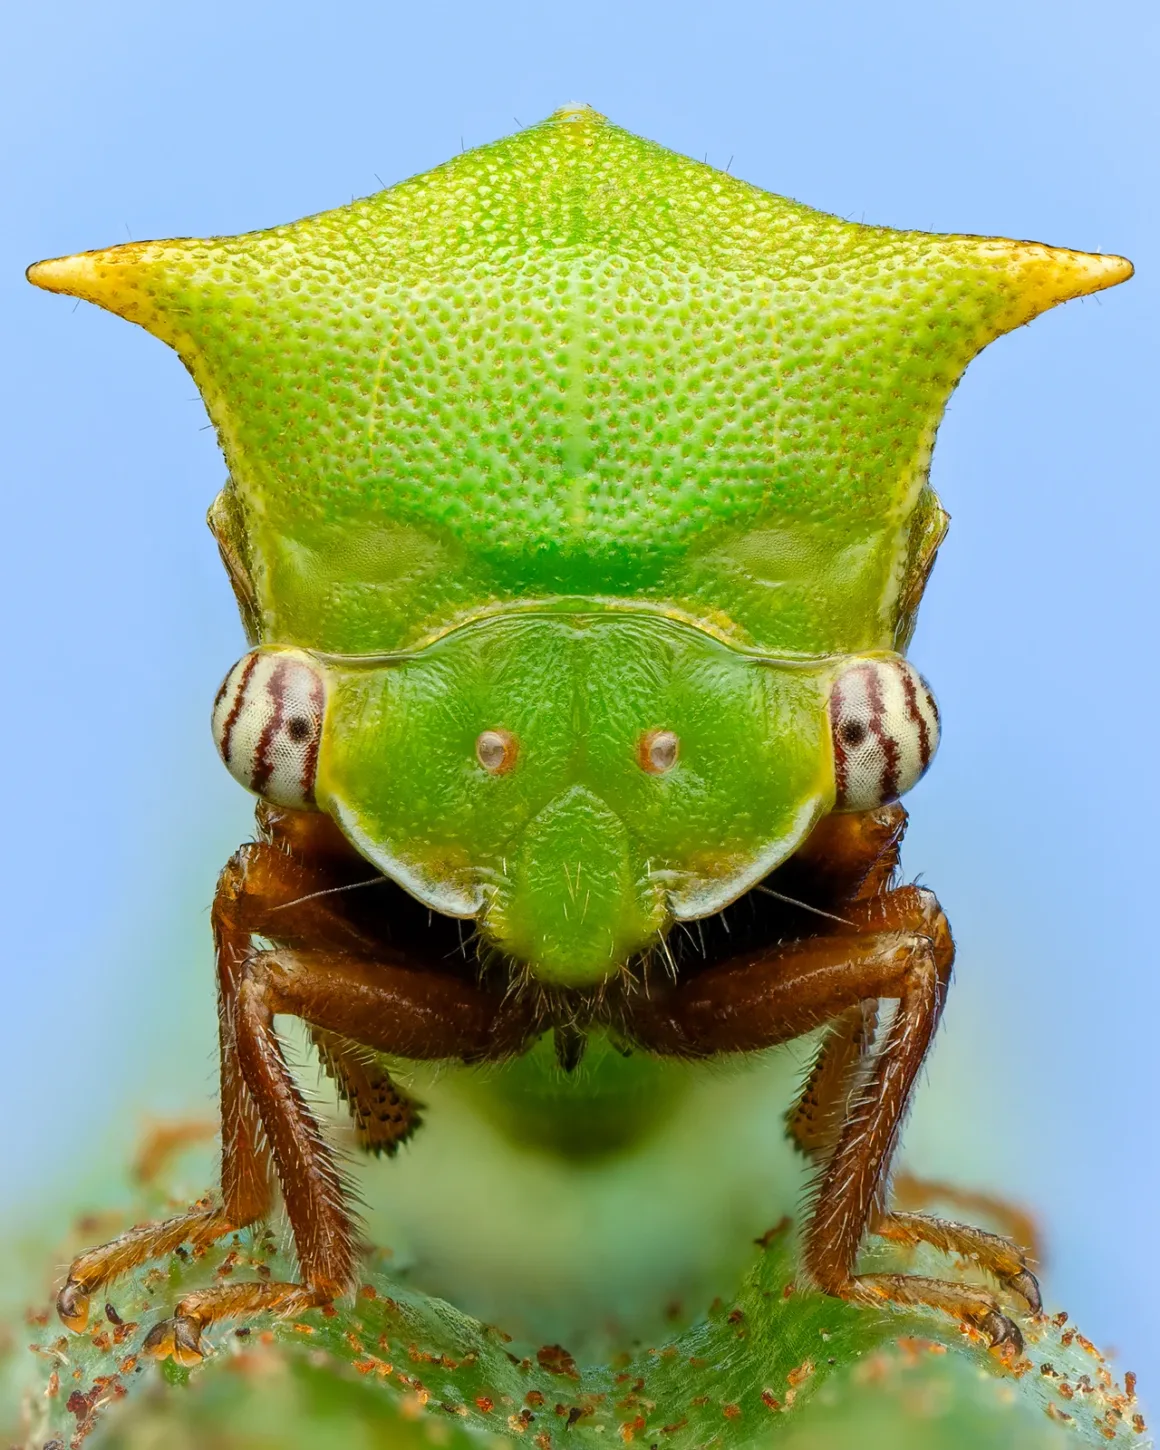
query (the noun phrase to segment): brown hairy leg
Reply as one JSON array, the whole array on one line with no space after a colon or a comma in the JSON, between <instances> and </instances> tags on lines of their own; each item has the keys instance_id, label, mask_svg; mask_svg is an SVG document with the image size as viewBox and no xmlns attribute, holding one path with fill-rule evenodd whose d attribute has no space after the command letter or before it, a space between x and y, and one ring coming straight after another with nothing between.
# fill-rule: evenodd
<instances>
[{"instance_id":1,"label":"brown hairy leg","mask_svg":"<svg viewBox=\"0 0 1160 1450\"><path fill-rule=\"evenodd\" d=\"M828 1029L796 1103L786 1115L787 1132L796 1147L812 1161L819 1162L834 1148L843 1123L848 1114L859 1071L873 1045L879 1016L876 1002L866 1002L847 1009Z\"/></svg>"},{"instance_id":2,"label":"brown hairy leg","mask_svg":"<svg viewBox=\"0 0 1160 1450\"><path fill-rule=\"evenodd\" d=\"M200 1331L218 1319L274 1309L290 1312L329 1302L353 1287L357 1258L355 1223L335 1159L286 1062L273 1023L275 1015L295 1015L310 1025L383 1053L415 1059L479 1060L512 1052L522 1045L528 1029L515 1008L505 1015L502 999L461 981L379 958L369 962L331 950L280 949L252 954L245 963L233 1024L233 1044L243 1082L257 1107L293 1233L302 1282L273 1282L217 1286L186 1296L176 1305L173 1318L153 1328L145 1349L190 1361L198 1356Z\"/></svg>"},{"instance_id":3,"label":"brown hairy leg","mask_svg":"<svg viewBox=\"0 0 1160 1450\"><path fill-rule=\"evenodd\" d=\"M829 1028L796 1105L787 1116L787 1127L793 1141L812 1161L821 1162L835 1149L840 1130L852 1110L855 1095L863 1090L862 1076L875 1041L878 1003L862 1003L841 1015ZM1026 1217L1012 1221L1010 1238L935 1215L887 1209L885 1177L868 1221L868 1233L908 1247L923 1243L968 1259L1024 1299L1035 1313L1042 1309L1039 1288L1022 1245L1035 1250L1034 1234L1028 1237ZM833 876L836 862L844 884L858 878L858 862L878 853L860 880L854 898L865 902L888 893L896 871L906 813L897 805L860 816L827 817L826 830L812 836L803 866L820 886L827 871ZM940 1192L936 1184L927 1189L918 1179L905 1178L896 1185L895 1197L907 1196L909 1208L917 1208ZM994 1202L942 1189L940 1197L994 1213Z\"/></svg>"},{"instance_id":4,"label":"brown hairy leg","mask_svg":"<svg viewBox=\"0 0 1160 1450\"><path fill-rule=\"evenodd\" d=\"M822 1163L835 1146L841 1128L862 1085L859 1074L872 1047L876 1012L865 1005L848 1010L830 1029L804 1085L800 1100L787 1116L787 1128L795 1144L810 1160ZM886 1184L884 1179L867 1224L868 1233L911 1248L923 1242L944 1252L965 1257L1024 1299L1035 1313L1042 1307L1038 1283L1029 1266L1029 1250L1034 1256L1035 1240L1024 1232L1022 1219L1012 1223L1010 1237L930 1214L886 1208ZM1003 1217L995 1201L984 1195L960 1193L943 1185L927 1185L909 1176L895 1184L895 1196L926 1203L937 1197Z\"/></svg>"},{"instance_id":5,"label":"brown hairy leg","mask_svg":"<svg viewBox=\"0 0 1160 1450\"><path fill-rule=\"evenodd\" d=\"M253 934L264 923L275 935L284 924L273 916L281 904L333 885L334 866L343 858L329 822L300 813L274 813L261 806L257 815L264 840L240 849L227 865L218 882L212 914L219 1007L221 1151L221 1204L200 1203L172 1219L141 1225L75 1258L57 1300L58 1315L68 1328L81 1332L88 1320L91 1295L109 1281L186 1243L200 1248L267 1216L274 1202L271 1169L255 1106L238 1070L232 1032L237 995ZM308 926L302 915L314 903L303 903L288 910L286 926L301 931ZM316 907L312 924L326 936L327 924Z\"/></svg>"},{"instance_id":6,"label":"brown hairy leg","mask_svg":"<svg viewBox=\"0 0 1160 1450\"><path fill-rule=\"evenodd\" d=\"M146 1340L147 1350L189 1364L200 1358L200 1330L218 1319L276 1309L290 1313L331 1300L352 1286L356 1261L355 1223L333 1154L285 1062L272 1020L276 1012L300 1016L338 1052L345 1083L356 1091L376 1086L373 1073L355 1083L352 1044L414 1058L482 1058L515 1050L526 1031L514 1010L504 1014L501 1000L465 981L412 968L363 933L336 906L335 891L368 879L369 867L350 851L326 818L259 811L265 840L241 848L220 878L213 913L219 984L222 1136L221 1206L203 1202L173 1220L141 1226L75 1259L57 1305L68 1327L83 1328L91 1293L109 1280L185 1243L201 1246L269 1215L277 1179L293 1231L302 1283L232 1283L188 1294ZM255 934L279 944L272 952L254 952Z\"/></svg>"},{"instance_id":7,"label":"brown hairy leg","mask_svg":"<svg viewBox=\"0 0 1160 1450\"><path fill-rule=\"evenodd\" d=\"M831 933L803 939L717 966L635 1005L626 1029L644 1048L672 1055L697 1056L764 1049L792 1039L830 1021L838 1024L823 1050L822 1079L839 1085L838 1110L827 1124L826 1113L804 1115L824 1160L803 1242L804 1271L819 1288L843 1298L931 1305L977 1327L996 1344L1021 1345L1021 1335L990 1292L972 1285L899 1274L857 1274L856 1255L877 1214L909 1097L937 1026L953 961L953 945L946 919L932 893L915 887L903 887L847 902L834 909L844 922ZM854 1015L887 999L897 1004L891 1019L872 1051L861 1051L865 1027ZM980 1258L984 1234L971 1230L970 1246ZM949 1246L946 1225L930 1236ZM1007 1284L1024 1293L1022 1282L1012 1273ZM907 1230L915 1234L918 1215L908 1215ZM1025 1293L1034 1308L1038 1294Z\"/></svg>"},{"instance_id":8,"label":"brown hairy leg","mask_svg":"<svg viewBox=\"0 0 1160 1450\"><path fill-rule=\"evenodd\" d=\"M365 1152L393 1157L401 1145L409 1140L422 1124L421 1105L401 1089L373 1054L347 1039L319 1028L312 1028L310 1034L324 1069L335 1085L352 1118L358 1143Z\"/></svg>"},{"instance_id":9,"label":"brown hairy leg","mask_svg":"<svg viewBox=\"0 0 1160 1450\"><path fill-rule=\"evenodd\" d=\"M928 1180L903 1170L892 1177L892 1197L897 1208L916 1212L934 1203L948 1204L965 1213L980 1213L999 1226L1002 1236L1023 1247L1029 1259L1042 1263L1043 1251L1040 1227L1033 1215L1025 1208L999 1195L937 1180Z\"/></svg>"},{"instance_id":10,"label":"brown hairy leg","mask_svg":"<svg viewBox=\"0 0 1160 1450\"><path fill-rule=\"evenodd\" d=\"M218 990L220 1069L221 1151L221 1205L202 1203L168 1220L138 1225L104 1245L89 1250L74 1259L57 1300L57 1312L65 1326L80 1333L87 1324L92 1293L115 1278L151 1260L167 1255L184 1242L200 1248L267 1215L273 1198L268 1154L262 1142L254 1106L238 1073L233 1045L233 1016L244 960L250 949L250 933L236 911L248 852L276 850L266 843L240 850L223 871L215 894L213 924ZM279 851L270 873L280 863L288 870L298 863Z\"/></svg>"}]
</instances>

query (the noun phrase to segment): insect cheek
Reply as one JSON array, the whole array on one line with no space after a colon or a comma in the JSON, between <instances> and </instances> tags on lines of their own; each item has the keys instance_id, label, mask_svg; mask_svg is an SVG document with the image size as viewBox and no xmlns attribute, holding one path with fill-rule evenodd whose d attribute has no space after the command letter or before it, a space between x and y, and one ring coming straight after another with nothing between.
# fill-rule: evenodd
<instances>
[{"instance_id":1,"label":"insect cheek","mask_svg":"<svg viewBox=\"0 0 1160 1450\"><path fill-rule=\"evenodd\" d=\"M322 674L307 654L292 650L257 649L244 656L227 675L215 700L212 722L215 744L230 773L249 790L276 805L292 809L314 808L314 792L325 705L325 688Z\"/></svg>"},{"instance_id":2,"label":"insect cheek","mask_svg":"<svg viewBox=\"0 0 1160 1450\"><path fill-rule=\"evenodd\" d=\"M833 685L829 705L835 768L836 810L864 811L898 799L916 784L929 765L939 742L940 726L938 708L927 683L907 661L899 659L861 660L845 669Z\"/></svg>"}]
</instances>

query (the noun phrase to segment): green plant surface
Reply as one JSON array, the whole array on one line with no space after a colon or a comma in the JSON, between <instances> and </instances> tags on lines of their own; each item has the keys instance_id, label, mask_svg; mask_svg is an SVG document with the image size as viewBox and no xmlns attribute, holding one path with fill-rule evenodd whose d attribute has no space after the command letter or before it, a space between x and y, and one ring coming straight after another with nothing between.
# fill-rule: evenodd
<instances>
[{"instance_id":1,"label":"green plant surface","mask_svg":"<svg viewBox=\"0 0 1160 1450\"><path fill-rule=\"evenodd\" d=\"M183 1254L115 1285L104 1311L82 1336L66 1335L45 1308L34 1309L11 1338L6 1376L15 1423L8 1442L25 1450L193 1450L312 1450L465 1445L603 1447L633 1443L687 1450L775 1445L810 1450L882 1446L947 1450L984 1445L1013 1450L1056 1444L1149 1444L1131 1383L1117 1385L1102 1355L1060 1315L1026 1323L1026 1353L1017 1359L990 1351L980 1337L932 1314L844 1304L796 1285L793 1228L783 1222L758 1247L736 1294L660 1343L635 1345L604 1363L578 1363L564 1346L523 1344L393 1277L381 1255L368 1260L362 1286L351 1303L293 1318L215 1332L206 1362L194 1370L152 1363L140 1352L146 1332L183 1291L235 1275L284 1275L291 1269L270 1235L244 1236L198 1256ZM869 1254L878 1266L900 1262L892 1250ZM931 1258L919 1250L907 1266L931 1268Z\"/></svg>"}]
</instances>

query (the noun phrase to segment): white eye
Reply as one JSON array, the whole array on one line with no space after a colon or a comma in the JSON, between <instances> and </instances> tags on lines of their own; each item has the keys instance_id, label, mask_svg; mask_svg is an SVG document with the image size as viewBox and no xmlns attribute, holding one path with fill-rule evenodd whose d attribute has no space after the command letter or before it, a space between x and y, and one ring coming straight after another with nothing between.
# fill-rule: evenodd
<instances>
[{"instance_id":1,"label":"white eye","mask_svg":"<svg viewBox=\"0 0 1160 1450\"><path fill-rule=\"evenodd\" d=\"M245 787L274 804L294 809L312 808L325 698L322 675L308 656L293 650L257 649L244 656L228 674L216 697L212 720L214 739L221 757L233 776Z\"/></svg>"},{"instance_id":2,"label":"white eye","mask_svg":"<svg viewBox=\"0 0 1160 1450\"><path fill-rule=\"evenodd\" d=\"M924 773L938 745L940 725L937 705L925 681L907 661L897 658L860 661L844 670L833 686L830 700L838 810L867 810L895 800L914 786Z\"/></svg>"}]
</instances>

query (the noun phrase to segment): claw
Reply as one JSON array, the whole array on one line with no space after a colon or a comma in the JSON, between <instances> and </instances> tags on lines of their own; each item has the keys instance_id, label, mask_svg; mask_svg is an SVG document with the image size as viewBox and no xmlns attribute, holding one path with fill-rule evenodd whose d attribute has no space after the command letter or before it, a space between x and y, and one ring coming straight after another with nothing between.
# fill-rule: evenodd
<instances>
[{"instance_id":1,"label":"claw","mask_svg":"<svg viewBox=\"0 0 1160 1450\"><path fill-rule=\"evenodd\" d=\"M990 1339L991 1348L999 1350L1011 1348L1016 1356L1022 1355L1024 1344L1022 1333L1013 1321L997 1310L992 1310L977 1321L978 1328Z\"/></svg>"},{"instance_id":2,"label":"claw","mask_svg":"<svg viewBox=\"0 0 1160 1450\"><path fill-rule=\"evenodd\" d=\"M1038 1314L1042 1312L1042 1299L1036 1276L1029 1270L1024 1268L1014 1274L1005 1277L1003 1281L1006 1286L1025 1300L1033 1313Z\"/></svg>"},{"instance_id":3,"label":"claw","mask_svg":"<svg viewBox=\"0 0 1160 1450\"><path fill-rule=\"evenodd\" d=\"M158 1322L147 1334L142 1347L144 1353L149 1357L163 1360L173 1356L176 1348L174 1329L174 1321L166 1319Z\"/></svg>"},{"instance_id":4,"label":"claw","mask_svg":"<svg viewBox=\"0 0 1160 1450\"><path fill-rule=\"evenodd\" d=\"M56 1305L58 1316L67 1329L76 1333L83 1332L89 1321L90 1297L79 1282L70 1278L61 1290L57 1298Z\"/></svg>"},{"instance_id":5,"label":"claw","mask_svg":"<svg viewBox=\"0 0 1160 1450\"><path fill-rule=\"evenodd\" d=\"M200 1345L201 1326L195 1321L182 1316L174 1319L174 1346L173 1357L176 1363L184 1367L191 1367L200 1363L205 1357Z\"/></svg>"},{"instance_id":6,"label":"claw","mask_svg":"<svg viewBox=\"0 0 1160 1450\"><path fill-rule=\"evenodd\" d=\"M143 1352L152 1358L161 1360L172 1358L175 1363L186 1368L200 1364L205 1357L200 1345L201 1326L193 1319L181 1315L158 1322L148 1333L143 1344Z\"/></svg>"}]
</instances>

